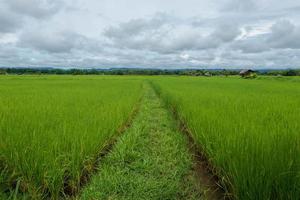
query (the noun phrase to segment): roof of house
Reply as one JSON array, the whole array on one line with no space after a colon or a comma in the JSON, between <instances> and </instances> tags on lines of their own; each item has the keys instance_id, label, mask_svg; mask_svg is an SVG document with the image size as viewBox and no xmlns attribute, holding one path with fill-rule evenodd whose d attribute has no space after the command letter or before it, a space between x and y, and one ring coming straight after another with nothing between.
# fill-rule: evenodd
<instances>
[{"instance_id":1,"label":"roof of house","mask_svg":"<svg viewBox=\"0 0 300 200\"><path fill-rule=\"evenodd\" d=\"M249 69L245 69L239 72L241 73L238 74L243 74L251 72L255 72L253 70Z\"/></svg>"}]
</instances>

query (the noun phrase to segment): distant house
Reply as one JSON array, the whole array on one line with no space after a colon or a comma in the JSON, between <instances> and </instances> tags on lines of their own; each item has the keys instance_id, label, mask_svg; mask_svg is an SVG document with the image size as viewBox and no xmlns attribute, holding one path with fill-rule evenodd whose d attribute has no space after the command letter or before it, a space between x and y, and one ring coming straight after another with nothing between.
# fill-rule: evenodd
<instances>
[{"instance_id":1,"label":"distant house","mask_svg":"<svg viewBox=\"0 0 300 200\"><path fill-rule=\"evenodd\" d=\"M239 75L244 78L255 78L256 76L256 75L255 71L254 71L250 69L245 69L241 71L240 71Z\"/></svg>"},{"instance_id":2,"label":"distant house","mask_svg":"<svg viewBox=\"0 0 300 200\"><path fill-rule=\"evenodd\" d=\"M209 77L212 76L210 72L205 72L204 75L205 76Z\"/></svg>"}]
</instances>

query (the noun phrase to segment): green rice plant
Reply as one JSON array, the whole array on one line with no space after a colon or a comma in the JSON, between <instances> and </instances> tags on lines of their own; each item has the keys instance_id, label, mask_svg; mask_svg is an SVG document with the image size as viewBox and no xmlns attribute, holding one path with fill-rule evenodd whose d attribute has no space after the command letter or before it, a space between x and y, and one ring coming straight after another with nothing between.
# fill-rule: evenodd
<instances>
[{"instance_id":1,"label":"green rice plant","mask_svg":"<svg viewBox=\"0 0 300 200\"><path fill-rule=\"evenodd\" d=\"M271 199L291 199L295 200L300 198L300 84L299 80L260 79L254 80L248 80L235 77L215 77L211 78L201 77L170 77L168 78L153 78L152 83L157 91L171 108L175 108L179 116L186 124L196 141L206 154L223 182L222 184L229 186L229 191L234 199L248 200L252 199L262 200Z\"/></svg>"},{"instance_id":2,"label":"green rice plant","mask_svg":"<svg viewBox=\"0 0 300 200\"><path fill-rule=\"evenodd\" d=\"M17 188L20 193L28 193L32 199L50 198L57 199L66 193L72 193L77 191L84 175L90 173L95 167L97 156L123 125L131 114L141 95L141 80L137 78L98 76L6 76L0 78L0 168L1 172L0 181L1 192L7 193Z\"/></svg>"}]
</instances>

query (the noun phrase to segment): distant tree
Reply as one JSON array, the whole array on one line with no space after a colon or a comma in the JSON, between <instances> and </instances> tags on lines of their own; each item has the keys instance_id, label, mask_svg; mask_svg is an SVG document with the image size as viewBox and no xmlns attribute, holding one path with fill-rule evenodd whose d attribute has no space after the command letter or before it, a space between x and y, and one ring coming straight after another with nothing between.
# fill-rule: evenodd
<instances>
[{"instance_id":1,"label":"distant tree","mask_svg":"<svg viewBox=\"0 0 300 200\"><path fill-rule=\"evenodd\" d=\"M7 72L6 69L0 69L0 75L4 75L8 73Z\"/></svg>"},{"instance_id":2,"label":"distant tree","mask_svg":"<svg viewBox=\"0 0 300 200\"><path fill-rule=\"evenodd\" d=\"M283 74L286 76L296 76L297 75L297 71L295 70L288 70Z\"/></svg>"},{"instance_id":3,"label":"distant tree","mask_svg":"<svg viewBox=\"0 0 300 200\"><path fill-rule=\"evenodd\" d=\"M226 76L226 77L230 75L230 72L228 70L224 69L223 69L221 73L222 75Z\"/></svg>"},{"instance_id":4,"label":"distant tree","mask_svg":"<svg viewBox=\"0 0 300 200\"><path fill-rule=\"evenodd\" d=\"M230 70L226 69L220 70L215 70L193 69L180 69L176 70L158 69L126 69L128 68L120 69L68 69L46 68L0 68L0 74L42 74L58 74L58 75L62 74L85 75L92 75L90 74L97 75L173 75L196 76L204 76L209 74L214 76L223 75L227 76L230 75L238 75L240 70ZM260 75L273 75L294 76L300 76L300 70L266 70L264 71L256 71Z\"/></svg>"}]
</instances>

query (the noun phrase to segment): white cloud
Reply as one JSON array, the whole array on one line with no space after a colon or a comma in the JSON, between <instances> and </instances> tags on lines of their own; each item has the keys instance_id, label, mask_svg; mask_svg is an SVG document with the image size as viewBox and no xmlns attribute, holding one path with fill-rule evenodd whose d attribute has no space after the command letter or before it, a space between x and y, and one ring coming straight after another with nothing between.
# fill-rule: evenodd
<instances>
[{"instance_id":1,"label":"white cloud","mask_svg":"<svg viewBox=\"0 0 300 200\"><path fill-rule=\"evenodd\" d=\"M180 59L181 58L184 60L188 60L190 57L190 55L186 53L184 53L180 55Z\"/></svg>"},{"instance_id":2,"label":"white cloud","mask_svg":"<svg viewBox=\"0 0 300 200\"><path fill-rule=\"evenodd\" d=\"M300 2L292 0L251 0L247 1L233 0L217 0L207 1L189 0L185 1L177 0L158 0L148 1L130 0L126 1L116 0L91 1L77 0L11 0L0 2L0 66L55 66L70 67L74 66L89 67L162 67L166 68L191 67L242 67L246 66L269 67L300 67L300 15L299 11Z\"/></svg>"}]
</instances>

